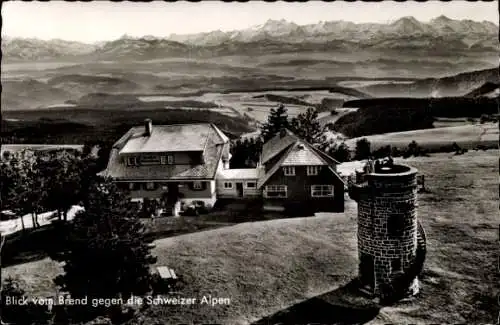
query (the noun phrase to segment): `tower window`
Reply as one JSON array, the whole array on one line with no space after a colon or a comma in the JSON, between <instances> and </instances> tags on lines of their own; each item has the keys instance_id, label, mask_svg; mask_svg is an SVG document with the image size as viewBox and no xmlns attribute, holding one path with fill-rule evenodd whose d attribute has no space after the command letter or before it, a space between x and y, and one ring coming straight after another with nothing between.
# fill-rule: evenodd
<instances>
[{"instance_id":1,"label":"tower window","mask_svg":"<svg viewBox=\"0 0 500 325\"><path fill-rule=\"evenodd\" d=\"M391 268L393 273L396 272L402 271L401 259L400 258L396 258L391 260Z\"/></svg>"},{"instance_id":2,"label":"tower window","mask_svg":"<svg viewBox=\"0 0 500 325\"><path fill-rule=\"evenodd\" d=\"M404 227L403 216L397 215L392 215L388 218L387 223L387 231L390 236L399 236L401 233Z\"/></svg>"}]
</instances>

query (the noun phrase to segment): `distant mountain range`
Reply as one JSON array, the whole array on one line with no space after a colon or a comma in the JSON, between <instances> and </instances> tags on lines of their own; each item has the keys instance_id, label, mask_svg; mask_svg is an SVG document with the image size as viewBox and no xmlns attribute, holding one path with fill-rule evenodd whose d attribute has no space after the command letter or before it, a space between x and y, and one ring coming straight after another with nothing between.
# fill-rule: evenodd
<instances>
[{"instance_id":1,"label":"distant mountain range","mask_svg":"<svg viewBox=\"0 0 500 325\"><path fill-rule=\"evenodd\" d=\"M284 20L268 20L265 24L238 31L223 32L219 30L205 33L182 35L171 34L167 39L187 44L202 46L213 45L219 45L229 41L247 43L268 40L289 43L300 43L307 39L307 42L318 43L341 40L358 41L366 41L375 38L388 38L393 37L423 35L438 37L446 37L467 36L472 40L475 36L498 35L498 26L489 21L478 22L470 20L454 20L444 16L440 16L427 23L420 22L413 17L403 17L392 23L387 24L373 23L365 23L357 24L346 21L322 21L316 24L300 25Z\"/></svg>"},{"instance_id":2,"label":"distant mountain range","mask_svg":"<svg viewBox=\"0 0 500 325\"><path fill-rule=\"evenodd\" d=\"M136 38L125 35L117 40L92 44L58 40L43 41L36 39L2 38L2 51L5 60L35 60L67 58L101 60L115 60L120 59L141 60L170 57L212 57L228 55L260 55L274 53L321 51L333 52L338 51L401 51L401 53L434 53L440 55L455 55L462 52L498 52L498 26L488 21L454 20L441 15L427 23L421 22L412 17L403 17L389 24L373 23L364 23L358 24L345 21L323 21L316 24L300 25L284 20L269 20L264 24L241 30L225 32L219 30L196 34L182 35L172 34L163 38L151 36Z\"/></svg>"}]
</instances>

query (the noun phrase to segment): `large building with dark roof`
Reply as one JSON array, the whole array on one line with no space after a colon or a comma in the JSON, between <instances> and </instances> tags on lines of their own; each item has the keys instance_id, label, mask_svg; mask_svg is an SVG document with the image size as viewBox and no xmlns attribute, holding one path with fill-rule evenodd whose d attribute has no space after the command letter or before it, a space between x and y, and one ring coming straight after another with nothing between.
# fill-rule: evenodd
<instances>
[{"instance_id":1,"label":"large building with dark roof","mask_svg":"<svg viewBox=\"0 0 500 325\"><path fill-rule=\"evenodd\" d=\"M262 199L265 205L281 209L298 204L315 205L325 211L343 211L344 185L336 170L338 162L287 130L283 132L264 144L261 159L257 168L239 169L229 169L230 151L230 140L216 125L210 123L163 125L153 125L152 120L146 120L143 126L132 128L113 145L108 165L101 175L112 179L120 185L129 189L132 200L154 199L161 203L164 211L175 215L179 213L183 205L201 202L207 206L213 206L219 198L255 198Z\"/></svg>"}]
</instances>

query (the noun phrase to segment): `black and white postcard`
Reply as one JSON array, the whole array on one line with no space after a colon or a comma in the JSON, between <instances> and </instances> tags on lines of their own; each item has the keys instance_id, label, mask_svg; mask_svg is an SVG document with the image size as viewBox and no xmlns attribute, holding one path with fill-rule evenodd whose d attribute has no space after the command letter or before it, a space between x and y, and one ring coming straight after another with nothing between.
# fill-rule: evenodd
<instances>
[{"instance_id":1,"label":"black and white postcard","mask_svg":"<svg viewBox=\"0 0 500 325\"><path fill-rule=\"evenodd\" d=\"M267 1L37 2L9 1L2 3L1 62L0 324L18 325L173 325L184 324L277 325L496 324L500 323L499 110L499 8L497 2L438 1L374 2L350 1Z\"/></svg>"}]
</instances>

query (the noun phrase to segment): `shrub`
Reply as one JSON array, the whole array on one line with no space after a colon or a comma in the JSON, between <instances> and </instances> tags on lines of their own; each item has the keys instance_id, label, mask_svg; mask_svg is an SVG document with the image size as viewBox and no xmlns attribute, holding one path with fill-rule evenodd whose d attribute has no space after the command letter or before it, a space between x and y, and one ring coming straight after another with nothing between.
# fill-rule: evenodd
<instances>
[{"instance_id":1,"label":"shrub","mask_svg":"<svg viewBox=\"0 0 500 325\"><path fill-rule=\"evenodd\" d=\"M387 157L391 155L392 154L392 150L390 145L388 145L383 147L382 147L373 152L372 156L373 155L375 159L379 159Z\"/></svg>"},{"instance_id":2,"label":"shrub","mask_svg":"<svg viewBox=\"0 0 500 325\"><path fill-rule=\"evenodd\" d=\"M371 154L371 145L369 141L365 138L363 138L356 141L355 155L355 159L358 160L368 159Z\"/></svg>"},{"instance_id":3,"label":"shrub","mask_svg":"<svg viewBox=\"0 0 500 325\"><path fill-rule=\"evenodd\" d=\"M351 152L348 146L347 146L344 142L337 146L338 145L336 145L332 147L329 151L329 155L341 163L344 162L350 161L351 157Z\"/></svg>"},{"instance_id":4,"label":"shrub","mask_svg":"<svg viewBox=\"0 0 500 325\"><path fill-rule=\"evenodd\" d=\"M391 156L394 157L401 157L402 155L402 154L401 150L397 147L392 147L391 150Z\"/></svg>"},{"instance_id":5,"label":"shrub","mask_svg":"<svg viewBox=\"0 0 500 325\"><path fill-rule=\"evenodd\" d=\"M455 141L452 146L453 150L455 153L455 155L461 155L468 151L467 149L463 148L461 148Z\"/></svg>"}]
</instances>

